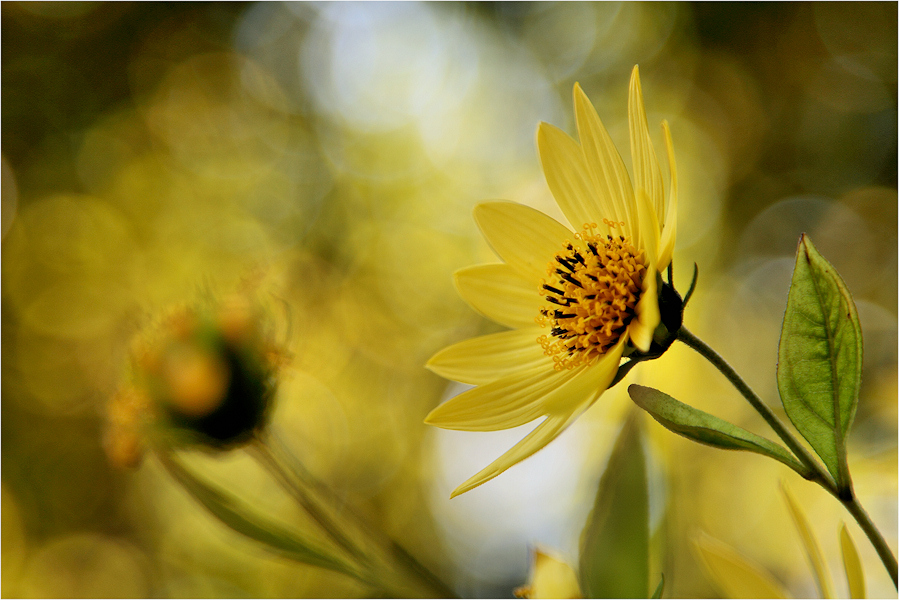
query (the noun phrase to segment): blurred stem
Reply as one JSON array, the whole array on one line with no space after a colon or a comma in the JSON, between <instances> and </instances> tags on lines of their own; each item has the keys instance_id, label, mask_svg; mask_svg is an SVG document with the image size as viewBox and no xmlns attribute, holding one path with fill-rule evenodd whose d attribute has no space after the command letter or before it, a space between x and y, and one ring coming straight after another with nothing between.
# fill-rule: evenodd
<instances>
[{"instance_id":1,"label":"blurred stem","mask_svg":"<svg viewBox=\"0 0 899 600\"><path fill-rule=\"evenodd\" d=\"M388 592L392 596L409 595L409 583L405 581L397 586L385 586L383 582L385 571L364 551L341 531L347 527L340 527L332 516L330 507L335 507L344 503L333 492L316 480L286 448L274 433L267 433L265 437L256 439L251 447L255 456L297 500L333 540L363 563L370 576L365 581ZM412 576L416 583L414 596L429 597L456 597L452 590L397 543L379 531L373 529L359 516L344 505L340 509L352 522L342 519L342 524L358 532L376 548L380 551L387 563L394 565L393 573Z\"/></svg>"},{"instance_id":2,"label":"blurred stem","mask_svg":"<svg viewBox=\"0 0 899 600\"><path fill-rule=\"evenodd\" d=\"M834 480L791 433L775 414L720 355L686 328L682 326L678 333L678 339L696 351L713 365L725 376L759 413L796 456L810 471L809 475L800 474L811 481L815 481L841 502L858 523L869 539L889 572L894 584L897 588L897 561L885 540L861 505L850 486L848 494L841 494Z\"/></svg>"},{"instance_id":3,"label":"blurred stem","mask_svg":"<svg viewBox=\"0 0 899 600\"><path fill-rule=\"evenodd\" d=\"M367 557L341 530L319 503L315 501L303 486L298 485L287 470L265 442L259 438L255 438L249 447L251 453L278 481L285 489L289 490L291 494L333 541L355 558L364 562L368 562Z\"/></svg>"}]
</instances>

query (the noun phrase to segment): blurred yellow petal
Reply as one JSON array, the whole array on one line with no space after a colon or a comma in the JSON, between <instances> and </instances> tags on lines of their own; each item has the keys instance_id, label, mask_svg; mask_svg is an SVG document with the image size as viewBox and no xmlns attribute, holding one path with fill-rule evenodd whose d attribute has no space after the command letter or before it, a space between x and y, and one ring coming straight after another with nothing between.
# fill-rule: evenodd
<instances>
[{"instance_id":1,"label":"blurred yellow petal","mask_svg":"<svg viewBox=\"0 0 899 600\"><path fill-rule=\"evenodd\" d=\"M764 568L726 544L703 534L694 543L701 564L715 585L725 598L771 598L782 599L791 597L784 587L768 572Z\"/></svg>"},{"instance_id":2,"label":"blurred yellow petal","mask_svg":"<svg viewBox=\"0 0 899 600\"><path fill-rule=\"evenodd\" d=\"M631 236L635 234L636 216L634 208L634 192L627 171L619 153L591 103L579 85L575 84L574 94L575 112L580 143L600 202L604 205L614 207L615 214L614 221L625 223L625 234ZM598 215L600 221L604 215Z\"/></svg>"},{"instance_id":3,"label":"blurred yellow petal","mask_svg":"<svg viewBox=\"0 0 899 600\"><path fill-rule=\"evenodd\" d=\"M616 222L622 221L626 216L617 214L615 205L611 203L603 203L602 199L597 193L585 161L584 155L579 145L569 136L556 127L542 122L538 129L537 139L539 154L547 184L556 201L574 229L582 228L586 223L596 222L603 234L609 234L609 228L603 225L601 219L606 218Z\"/></svg>"},{"instance_id":4,"label":"blurred yellow petal","mask_svg":"<svg viewBox=\"0 0 899 600\"><path fill-rule=\"evenodd\" d=\"M454 497L466 492L494 478L509 468L531 456L543 448L574 422L587 407L583 406L573 413L556 416L549 416L529 434L511 449L487 467L469 479L457 488L450 496Z\"/></svg>"},{"instance_id":5,"label":"blurred yellow petal","mask_svg":"<svg viewBox=\"0 0 899 600\"><path fill-rule=\"evenodd\" d=\"M656 154L649 134L639 75L639 70L636 65L632 72L629 93L628 115L632 160L634 171L634 184L635 192L638 196L642 190L649 198L659 222L665 218L664 209L664 192L661 174Z\"/></svg>"},{"instance_id":6,"label":"blurred yellow petal","mask_svg":"<svg viewBox=\"0 0 899 600\"><path fill-rule=\"evenodd\" d=\"M516 427L529 422L545 414L542 401L548 392L570 380L578 374L574 371L559 372L543 366L520 370L488 384L481 385L458 395L435 408L425 419L425 423L447 429L474 431L494 431Z\"/></svg>"},{"instance_id":7,"label":"blurred yellow petal","mask_svg":"<svg viewBox=\"0 0 899 600\"><path fill-rule=\"evenodd\" d=\"M576 572L570 565L536 548L532 553L533 557L529 578L527 585L517 589L515 592L518 597L534 599L556 598L563 599L575 599L583 597L579 586Z\"/></svg>"},{"instance_id":8,"label":"blurred yellow petal","mask_svg":"<svg viewBox=\"0 0 899 600\"><path fill-rule=\"evenodd\" d=\"M540 308L546 302L540 293L538 281L526 279L508 265L499 263L468 267L457 271L454 275L456 287L461 297L477 311L496 322L512 328L533 327Z\"/></svg>"},{"instance_id":9,"label":"blurred yellow petal","mask_svg":"<svg viewBox=\"0 0 899 600\"><path fill-rule=\"evenodd\" d=\"M812 567L819 590L823 598L827 599L834 598L834 588L831 574L824 559L820 546L813 532L803 509L796 501L785 481L781 481L781 488L792 518L797 527L808 559Z\"/></svg>"},{"instance_id":10,"label":"blurred yellow petal","mask_svg":"<svg viewBox=\"0 0 899 600\"><path fill-rule=\"evenodd\" d=\"M515 371L541 366L548 370L552 369L552 363L536 340L541 330L534 325L531 329L507 331L469 339L452 345L435 354L426 365L431 371L445 378L469 384L478 385L497 380Z\"/></svg>"},{"instance_id":11,"label":"blurred yellow petal","mask_svg":"<svg viewBox=\"0 0 899 600\"><path fill-rule=\"evenodd\" d=\"M848 585L851 599L862 599L866 597L866 592L864 575L860 559L855 545L849 533L845 523L842 523L840 531L840 538L843 561L847 577Z\"/></svg>"},{"instance_id":12,"label":"blurred yellow petal","mask_svg":"<svg viewBox=\"0 0 899 600\"><path fill-rule=\"evenodd\" d=\"M521 275L536 282L546 276L547 264L558 251L564 240L573 238L573 234L567 228L550 217L533 208L510 202L491 202L477 205L474 210L474 217L485 238L499 257Z\"/></svg>"},{"instance_id":13,"label":"blurred yellow petal","mask_svg":"<svg viewBox=\"0 0 899 600\"><path fill-rule=\"evenodd\" d=\"M673 144L669 127L667 121L663 121L662 125L669 163L670 183L669 199L666 209L659 250L659 263L658 267L660 272L664 270L672 260L676 237L677 219L677 171Z\"/></svg>"},{"instance_id":14,"label":"blurred yellow petal","mask_svg":"<svg viewBox=\"0 0 899 600\"><path fill-rule=\"evenodd\" d=\"M653 334L661 319L657 296L657 281L656 272L650 265L643 282L643 291L640 300L637 304L635 317L628 326L628 333L633 345L643 352L648 351L652 341Z\"/></svg>"}]
</instances>

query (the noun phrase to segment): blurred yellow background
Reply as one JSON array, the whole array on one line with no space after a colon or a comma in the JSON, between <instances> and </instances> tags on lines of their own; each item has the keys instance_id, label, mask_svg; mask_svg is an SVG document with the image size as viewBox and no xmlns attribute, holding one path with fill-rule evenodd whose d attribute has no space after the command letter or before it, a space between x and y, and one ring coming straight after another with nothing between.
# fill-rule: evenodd
<instances>
[{"instance_id":1,"label":"blurred yellow background","mask_svg":"<svg viewBox=\"0 0 899 600\"><path fill-rule=\"evenodd\" d=\"M505 597L526 579L529 546L553 546L576 565L577 540L621 418L630 403L621 384L549 448L495 480L450 502L449 492L524 434L440 432L421 423L428 411L460 388L424 370L425 360L448 343L497 329L459 300L450 277L458 267L495 260L471 218L471 207L485 199L510 199L559 215L540 171L534 139L538 122L548 121L574 134L571 89L579 80L621 149L628 149L626 103L629 71L639 63L651 130L660 149L660 119L671 123L681 186L675 278L684 289L695 261L701 277L684 322L728 359L770 404L778 403L774 374L778 337L799 233L807 232L855 295L864 333L865 359L860 404L848 447L858 495L894 549L897 539L897 6L893 3L483 3L2 3L2 596L205 597L352 596L365 591L337 575L277 558L221 526L174 484L152 458L132 473L112 470L101 451L102 411L126 374L129 339L160 310L208 292L224 295L248 279L272 303L291 361L282 374L273 423L307 467L465 595ZM666 596L704 597L717 594L690 551L690 540L702 530L754 557L800 598L816 591L777 485L785 476L808 512L843 595L837 530L849 517L835 500L771 460L696 446L647 421L652 453L652 515L667 548L657 561L666 578ZM638 367L626 381L656 386L681 400L769 437L763 422L710 366L679 344L660 360ZM262 509L291 518L289 500L238 451L203 463L210 473ZM849 527L859 548L872 597L895 594L886 572L854 521Z\"/></svg>"}]
</instances>

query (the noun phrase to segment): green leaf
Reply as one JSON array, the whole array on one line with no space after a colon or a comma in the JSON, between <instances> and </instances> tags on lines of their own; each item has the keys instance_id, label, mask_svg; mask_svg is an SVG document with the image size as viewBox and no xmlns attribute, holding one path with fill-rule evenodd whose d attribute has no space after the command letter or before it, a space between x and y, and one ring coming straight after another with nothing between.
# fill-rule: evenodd
<instances>
[{"instance_id":1,"label":"green leaf","mask_svg":"<svg viewBox=\"0 0 899 600\"><path fill-rule=\"evenodd\" d=\"M781 488L786 500L791 515L798 530L808 559L812 567L819 590L823 598L830 599L835 597L832 577L824 559L822 551L804 511L788 488L786 482L782 481Z\"/></svg>"},{"instance_id":2,"label":"green leaf","mask_svg":"<svg viewBox=\"0 0 899 600\"><path fill-rule=\"evenodd\" d=\"M698 442L722 449L751 451L776 459L804 476L809 473L808 469L796 460L789 451L777 444L721 419L685 404L656 389L635 384L628 387L628 391L633 401L662 425L673 432Z\"/></svg>"},{"instance_id":3,"label":"green leaf","mask_svg":"<svg viewBox=\"0 0 899 600\"><path fill-rule=\"evenodd\" d=\"M842 555L848 583L850 597L854 599L864 599L866 595L864 576L859 556L855 545L849 534L847 527L844 522L841 527L840 532Z\"/></svg>"},{"instance_id":4,"label":"green leaf","mask_svg":"<svg viewBox=\"0 0 899 600\"><path fill-rule=\"evenodd\" d=\"M841 489L849 489L850 480L846 459L845 440L856 411L862 366L862 333L855 305L848 289L832 265L819 254L807 236L803 233L800 242L780 339L777 374L778 387L785 410L792 422L821 458Z\"/></svg>"},{"instance_id":5,"label":"green leaf","mask_svg":"<svg viewBox=\"0 0 899 600\"><path fill-rule=\"evenodd\" d=\"M664 574L661 574L661 578L659 583L651 597L653 599L660 599L664 590L664 584L665 580L664 578Z\"/></svg>"},{"instance_id":6,"label":"green leaf","mask_svg":"<svg viewBox=\"0 0 899 600\"><path fill-rule=\"evenodd\" d=\"M767 570L733 548L707 535L702 535L693 542L701 564L712 581L725 598L790 598L789 593Z\"/></svg>"},{"instance_id":7,"label":"green leaf","mask_svg":"<svg viewBox=\"0 0 899 600\"><path fill-rule=\"evenodd\" d=\"M647 598L649 591L649 512L647 475L637 412L633 412L621 430L598 488L594 506L582 533L579 569L582 590L587 598Z\"/></svg>"},{"instance_id":8,"label":"green leaf","mask_svg":"<svg viewBox=\"0 0 899 600\"><path fill-rule=\"evenodd\" d=\"M173 455L161 450L158 455L162 463L175 480L195 499L224 524L233 530L256 541L263 543L271 550L296 561L336 571L356 577L357 575L353 567L310 540L291 532L252 513L235 498L220 489L205 482L190 472Z\"/></svg>"}]
</instances>

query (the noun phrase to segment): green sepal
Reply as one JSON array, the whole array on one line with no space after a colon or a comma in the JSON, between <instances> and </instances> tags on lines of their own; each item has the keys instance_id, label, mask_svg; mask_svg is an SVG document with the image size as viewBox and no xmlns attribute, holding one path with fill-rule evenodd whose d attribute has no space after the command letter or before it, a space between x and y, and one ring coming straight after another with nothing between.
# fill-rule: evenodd
<instances>
[{"instance_id":1,"label":"green sepal","mask_svg":"<svg viewBox=\"0 0 899 600\"><path fill-rule=\"evenodd\" d=\"M656 588L651 597L653 599L660 599L664 590L664 582L665 584L664 574L661 574L660 581Z\"/></svg>"},{"instance_id":2,"label":"green sepal","mask_svg":"<svg viewBox=\"0 0 899 600\"><path fill-rule=\"evenodd\" d=\"M842 494L851 490L851 483L846 457L845 441L857 407L862 365L862 332L855 305L847 287L831 264L818 253L808 236L803 234L800 241L787 304L779 346L777 374L778 388L787 416L820 457L835 480Z\"/></svg>"},{"instance_id":3,"label":"green sepal","mask_svg":"<svg viewBox=\"0 0 899 600\"><path fill-rule=\"evenodd\" d=\"M628 387L628 394L636 404L647 412L664 427L677 434L700 443L727 450L743 450L758 453L778 460L804 477L810 476L810 471L796 459L788 450L773 442L705 412L685 404L660 391L653 388L633 384Z\"/></svg>"},{"instance_id":4,"label":"green sepal","mask_svg":"<svg viewBox=\"0 0 899 600\"><path fill-rule=\"evenodd\" d=\"M233 496L206 482L193 474L175 457L167 451L161 450L156 454L168 472L187 492L214 516L225 525L238 533L263 544L270 550L295 561L335 571L355 577L357 576L355 569L349 564L318 544L295 532L290 532L278 525L267 521L252 512Z\"/></svg>"},{"instance_id":5,"label":"green sepal","mask_svg":"<svg viewBox=\"0 0 899 600\"><path fill-rule=\"evenodd\" d=\"M579 566L580 587L586 598L647 598L649 591L649 509L647 476L639 424L639 413L635 411L625 423L619 435L599 484L594 506L582 533Z\"/></svg>"}]
</instances>

